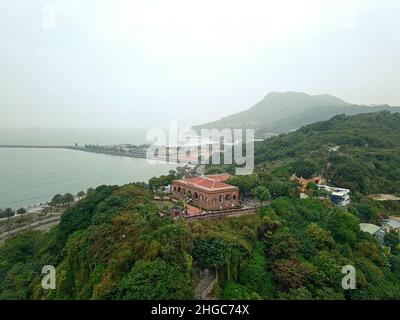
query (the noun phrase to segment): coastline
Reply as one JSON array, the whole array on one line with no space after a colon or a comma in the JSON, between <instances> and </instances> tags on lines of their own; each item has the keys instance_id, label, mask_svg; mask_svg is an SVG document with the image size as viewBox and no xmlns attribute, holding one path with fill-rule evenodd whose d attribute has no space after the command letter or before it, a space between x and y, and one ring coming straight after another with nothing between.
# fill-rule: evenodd
<instances>
[{"instance_id":1,"label":"coastline","mask_svg":"<svg viewBox=\"0 0 400 320\"><path fill-rule=\"evenodd\" d=\"M140 159L144 159L154 161L159 161L159 158L148 158L145 150L147 150L147 146L133 146L139 150L135 152L117 151L115 150L103 148L96 149L76 146L58 145L0 145L0 148L5 149L62 149L67 150L80 151L90 153L102 154L114 156L134 158ZM177 161L170 161L166 155L165 158L161 160L169 164L177 164L175 165L184 164L193 165L193 162L197 162L192 159L180 159Z\"/></svg>"},{"instance_id":2,"label":"coastline","mask_svg":"<svg viewBox=\"0 0 400 320\"><path fill-rule=\"evenodd\" d=\"M144 153L133 153L121 152L112 150L98 149L98 150L82 147L77 146L59 145L13 145L9 144L11 145L0 145L0 148L9 149L62 149L80 151L93 153L108 154L108 155L121 156L138 158L142 158L142 159L146 158L146 154Z\"/></svg>"},{"instance_id":3,"label":"coastline","mask_svg":"<svg viewBox=\"0 0 400 320\"><path fill-rule=\"evenodd\" d=\"M41 213L44 208L48 206L49 206L50 201L45 203L44 202L36 204L34 204L23 207L22 208L26 210L26 213L23 215L25 216L31 214L37 213ZM12 219L18 218L21 216L15 213L13 216L6 218L0 218L0 222ZM84 197L82 198L74 197L74 202L71 202L71 204L74 204L83 199ZM12 208L15 210L16 210L16 208Z\"/></svg>"},{"instance_id":4,"label":"coastline","mask_svg":"<svg viewBox=\"0 0 400 320\"><path fill-rule=\"evenodd\" d=\"M49 153L43 158L40 146L34 146L18 145L19 148L12 148L17 145L0 145L0 151L4 151L1 158L4 163L0 172L4 177L0 186L0 192L2 196L0 203L0 208L5 209L9 207L16 210L22 207L30 213L41 211L55 194L71 193L75 194L81 190L102 185L121 185L133 182L147 182L151 177L167 174L169 170L175 170L179 167L195 165L186 163L176 163L159 161L155 164L144 159L114 152L105 152L86 150L82 148L67 146L43 146L43 150L67 150L66 155L62 152ZM74 152L68 153L68 150L77 151L88 154L93 154L94 156L83 157ZM29 149L35 152L21 153L17 150ZM137 159L137 161L123 160L128 158ZM29 183L25 182L29 176ZM99 157L94 154L103 155Z\"/></svg>"}]
</instances>

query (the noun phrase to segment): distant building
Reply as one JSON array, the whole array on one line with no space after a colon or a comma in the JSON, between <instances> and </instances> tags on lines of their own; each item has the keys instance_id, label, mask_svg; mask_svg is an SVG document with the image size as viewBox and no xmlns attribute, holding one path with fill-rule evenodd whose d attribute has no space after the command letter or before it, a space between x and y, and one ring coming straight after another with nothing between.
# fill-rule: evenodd
<instances>
[{"instance_id":1,"label":"distant building","mask_svg":"<svg viewBox=\"0 0 400 320\"><path fill-rule=\"evenodd\" d=\"M307 179L300 177L300 178L293 174L289 179L298 183L299 185L299 189L300 193L305 193L307 190L307 185L310 183L316 183L314 184L324 183L324 179L320 176Z\"/></svg>"},{"instance_id":2,"label":"distant building","mask_svg":"<svg viewBox=\"0 0 400 320\"><path fill-rule=\"evenodd\" d=\"M340 188L336 187L332 187L325 185L318 185L319 190L324 190L328 192L329 193L331 202L336 206L340 207L344 207L350 204L350 190L348 189Z\"/></svg>"},{"instance_id":3,"label":"distant building","mask_svg":"<svg viewBox=\"0 0 400 320\"><path fill-rule=\"evenodd\" d=\"M217 175L211 175L179 180L174 180L173 183L172 190L173 196L179 199L184 199L189 203L200 208L208 210L219 210L238 207L239 205L239 190L237 187L230 185L224 182L231 176L228 174L219 174Z\"/></svg>"},{"instance_id":4,"label":"distant building","mask_svg":"<svg viewBox=\"0 0 400 320\"><path fill-rule=\"evenodd\" d=\"M384 237L386 233L384 229L376 225L368 223L360 223L360 227L361 231L366 232L372 235L382 244L384 243Z\"/></svg>"},{"instance_id":5,"label":"distant building","mask_svg":"<svg viewBox=\"0 0 400 320\"><path fill-rule=\"evenodd\" d=\"M382 220L382 225L383 229L387 232L393 232L400 233L400 222L399 220L391 219L384 219L386 220Z\"/></svg>"}]
</instances>

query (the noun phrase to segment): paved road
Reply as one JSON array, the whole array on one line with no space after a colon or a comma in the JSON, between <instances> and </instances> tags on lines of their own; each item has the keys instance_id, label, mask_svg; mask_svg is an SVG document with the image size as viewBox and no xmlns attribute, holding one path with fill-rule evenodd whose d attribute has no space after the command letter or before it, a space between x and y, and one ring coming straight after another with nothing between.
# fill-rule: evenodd
<instances>
[{"instance_id":1,"label":"paved road","mask_svg":"<svg viewBox=\"0 0 400 320\"><path fill-rule=\"evenodd\" d=\"M203 219L212 219L223 218L237 217L247 215L255 214L255 209L251 208L252 209L241 209L229 211L218 212L202 214L189 216L185 216L186 221L193 221Z\"/></svg>"},{"instance_id":2,"label":"paved road","mask_svg":"<svg viewBox=\"0 0 400 320\"><path fill-rule=\"evenodd\" d=\"M18 233L29 229L41 231L47 231L49 230L60 222L61 216L62 215L57 215L59 216L53 216L46 220L38 221L14 230L0 234L0 245L4 242L9 238L14 235Z\"/></svg>"},{"instance_id":3,"label":"paved road","mask_svg":"<svg viewBox=\"0 0 400 320\"><path fill-rule=\"evenodd\" d=\"M212 271L206 270L208 271L203 271L201 277L200 276L200 281L195 291L195 296L197 300L207 300L207 295L211 292L218 280L217 274L216 272L211 270Z\"/></svg>"},{"instance_id":4,"label":"paved road","mask_svg":"<svg viewBox=\"0 0 400 320\"><path fill-rule=\"evenodd\" d=\"M32 228L33 230L44 231L48 231L53 227L59 224L60 221L59 220L57 221L51 222L47 224L41 225L37 227Z\"/></svg>"}]
</instances>

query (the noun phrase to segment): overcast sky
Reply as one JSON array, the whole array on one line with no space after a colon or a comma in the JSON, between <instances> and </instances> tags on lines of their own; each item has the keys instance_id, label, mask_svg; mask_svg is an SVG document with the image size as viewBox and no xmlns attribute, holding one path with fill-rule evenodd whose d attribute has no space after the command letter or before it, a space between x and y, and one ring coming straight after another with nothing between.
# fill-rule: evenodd
<instances>
[{"instance_id":1,"label":"overcast sky","mask_svg":"<svg viewBox=\"0 0 400 320\"><path fill-rule=\"evenodd\" d=\"M108 0L0 0L0 127L71 127L146 128L166 126L169 120L178 120L180 125L206 122L250 107L272 91L300 91L312 94L332 94L352 103L400 105L400 0L281 0L277 1L261 0Z\"/></svg>"}]
</instances>

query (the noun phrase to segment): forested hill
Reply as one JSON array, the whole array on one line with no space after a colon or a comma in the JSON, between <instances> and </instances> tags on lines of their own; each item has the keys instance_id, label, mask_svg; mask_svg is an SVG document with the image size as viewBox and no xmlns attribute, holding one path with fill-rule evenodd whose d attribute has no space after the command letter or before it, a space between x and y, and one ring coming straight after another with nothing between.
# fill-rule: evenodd
<instances>
[{"instance_id":1,"label":"forested hill","mask_svg":"<svg viewBox=\"0 0 400 320\"><path fill-rule=\"evenodd\" d=\"M373 192L387 192L399 190L400 164L399 114L381 113L352 116L337 116L330 120L307 126L293 133L266 140L256 145L257 169L251 176L233 176L229 182L238 186L243 194L255 197L262 192L269 201L249 215L234 218L206 219L190 222L159 215L158 202L153 199L158 192L149 184L131 184L123 186L100 186L64 212L60 224L49 232L27 231L8 240L0 247L0 299L193 299L199 280L199 269L218 269L218 281L211 294L216 299L400 299L400 247L398 233L387 233L381 243L373 236L360 230L359 222L379 223L378 215L382 213L392 214L395 207L388 208L374 202L364 195ZM323 200L312 186L307 190L309 199L299 200L298 186L287 178L294 172L304 176L322 173L338 186L349 186L352 190L352 204L346 209L333 207L330 201ZM53 265L56 269L56 290L44 290L41 285L41 271L44 265ZM347 290L342 287L342 268L349 265L356 269L356 290Z\"/></svg>"},{"instance_id":2,"label":"forested hill","mask_svg":"<svg viewBox=\"0 0 400 320\"><path fill-rule=\"evenodd\" d=\"M211 128L223 129L246 128L255 128L257 137L263 137L270 133L278 134L287 132L318 121L327 120L338 114L345 114L350 115L362 113L378 112L385 110L396 112L400 112L400 107L391 107L387 105L373 106L366 106L350 104L338 98L328 95L317 95L313 96L302 93L292 92L280 93L274 92L267 95L264 99L248 110L234 114L213 122L207 124L195 126L194 129Z\"/></svg>"},{"instance_id":3,"label":"forested hill","mask_svg":"<svg viewBox=\"0 0 400 320\"><path fill-rule=\"evenodd\" d=\"M315 164L315 168L307 170L310 175L310 170L324 175L335 184L344 187L349 187L354 191L367 194L372 193L400 193L400 113L392 113L383 111L377 113L361 114L352 116L338 115L327 121L319 122L305 126L294 132L280 135L256 144L255 153L256 164L260 167L271 162L284 163L290 163L294 161L301 161Z\"/></svg>"},{"instance_id":4,"label":"forested hill","mask_svg":"<svg viewBox=\"0 0 400 320\"><path fill-rule=\"evenodd\" d=\"M149 190L139 185L129 185L121 187L101 186L64 213L60 224L49 233L28 231L7 241L0 249L0 299L193 299L196 286L199 281L197 274L199 268L218 269L219 279L212 296L223 299L400 299L400 260L398 248L398 237L385 238L385 243L392 249L384 248L370 235L360 231L358 213L355 207L349 212L334 208L316 199L301 200L288 195L275 198L269 206L260 209L252 215L242 217L200 221L188 223L181 219L176 221L158 215ZM43 290L41 286L41 270L44 265L56 266L57 277L56 290ZM343 275L341 271L344 265L353 265L357 271L357 290L344 290L341 286Z\"/></svg>"}]
</instances>

